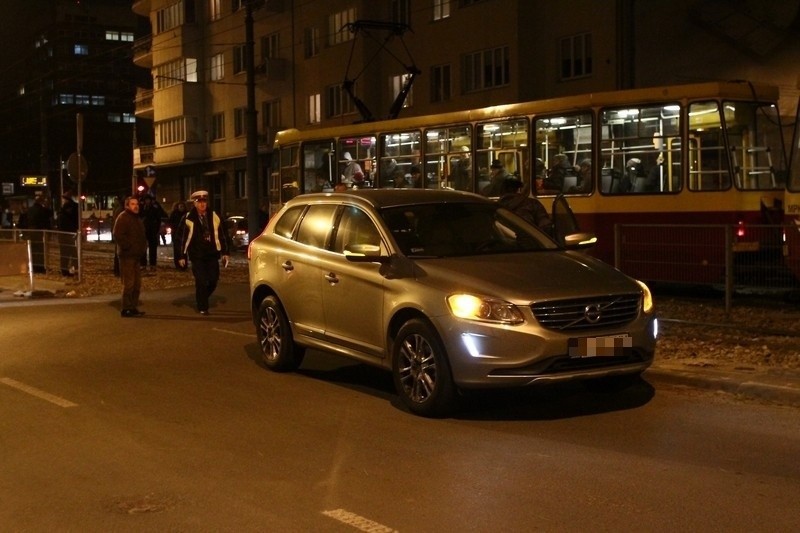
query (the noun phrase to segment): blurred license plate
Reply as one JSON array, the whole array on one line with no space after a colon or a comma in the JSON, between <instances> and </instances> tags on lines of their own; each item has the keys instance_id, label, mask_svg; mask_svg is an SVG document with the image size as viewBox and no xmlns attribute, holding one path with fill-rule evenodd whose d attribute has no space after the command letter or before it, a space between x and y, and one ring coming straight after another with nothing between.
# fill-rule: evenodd
<instances>
[{"instance_id":1,"label":"blurred license plate","mask_svg":"<svg viewBox=\"0 0 800 533\"><path fill-rule=\"evenodd\" d=\"M613 336L576 338L569 339L569 356L574 358L593 357L608 357L612 356L623 355L624 349L632 347L632 338L628 335L617 335Z\"/></svg>"}]
</instances>

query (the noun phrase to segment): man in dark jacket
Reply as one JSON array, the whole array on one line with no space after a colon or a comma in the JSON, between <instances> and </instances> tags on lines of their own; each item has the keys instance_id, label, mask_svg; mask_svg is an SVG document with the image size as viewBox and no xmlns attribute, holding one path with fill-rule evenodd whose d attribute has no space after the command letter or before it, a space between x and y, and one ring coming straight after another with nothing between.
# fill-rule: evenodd
<instances>
[{"instance_id":1,"label":"man in dark jacket","mask_svg":"<svg viewBox=\"0 0 800 533\"><path fill-rule=\"evenodd\" d=\"M508 178L503 184L503 195L499 198L498 203L546 233L551 236L553 231L553 224L544 206L536 199L528 195L521 192L523 185L521 181L515 178Z\"/></svg>"},{"instance_id":2,"label":"man in dark jacket","mask_svg":"<svg viewBox=\"0 0 800 533\"><path fill-rule=\"evenodd\" d=\"M59 239L61 274L64 276L73 276L78 265L77 256L77 237L79 234L79 213L78 204L73 198L72 191L66 190L62 196L62 206L59 212L57 222L59 232Z\"/></svg>"},{"instance_id":3,"label":"man in dark jacket","mask_svg":"<svg viewBox=\"0 0 800 533\"><path fill-rule=\"evenodd\" d=\"M208 208L208 192L204 190L194 192L191 196L194 206L186 215L181 236L181 257L178 264L183 268L187 265L187 258L191 263L193 275L195 279L196 304L198 312L203 315L209 315L209 298L216 288L220 274L219 260L222 256L223 265L227 266L229 259L229 247L224 229L220 217Z\"/></svg>"},{"instance_id":4,"label":"man in dark jacket","mask_svg":"<svg viewBox=\"0 0 800 533\"><path fill-rule=\"evenodd\" d=\"M147 258L142 257L142 266L149 265L149 270L156 271L158 250L162 222L168 215L158 201L150 195L143 196L143 202L140 206L140 215L143 219L148 246Z\"/></svg>"},{"instance_id":5,"label":"man in dark jacket","mask_svg":"<svg viewBox=\"0 0 800 533\"><path fill-rule=\"evenodd\" d=\"M122 304L121 317L140 317L145 313L137 309L141 287L141 280L140 261L147 247L144 224L139 216L139 203L136 197L126 197L124 204L125 208L115 220L113 234L118 253L121 279L123 283Z\"/></svg>"},{"instance_id":6,"label":"man in dark jacket","mask_svg":"<svg viewBox=\"0 0 800 533\"><path fill-rule=\"evenodd\" d=\"M42 194L37 194L33 203L28 212L27 226L31 229L38 230L52 230L53 212L49 205L48 198ZM30 232L33 270L38 273L46 273L46 261L44 244L46 231Z\"/></svg>"}]
</instances>

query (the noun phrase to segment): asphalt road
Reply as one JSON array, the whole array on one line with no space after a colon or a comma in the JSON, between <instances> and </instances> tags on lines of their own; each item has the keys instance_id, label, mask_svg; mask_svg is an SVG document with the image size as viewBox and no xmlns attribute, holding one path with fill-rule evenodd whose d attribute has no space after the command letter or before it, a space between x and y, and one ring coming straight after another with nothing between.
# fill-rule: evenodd
<instances>
[{"instance_id":1,"label":"asphalt road","mask_svg":"<svg viewBox=\"0 0 800 533\"><path fill-rule=\"evenodd\" d=\"M592 394L578 385L472 395L464 412L451 419L428 420L406 413L394 395L388 374L326 354L311 351L299 373L275 374L263 369L246 307L247 287L243 284L222 286L213 300L210 318L194 313L190 288L143 294L144 319L120 319L118 298L59 300L0 308L0 529L10 531L579 531L796 531L800 517L800 409L733 400L723 395L645 382L617 395Z\"/></svg>"}]
</instances>

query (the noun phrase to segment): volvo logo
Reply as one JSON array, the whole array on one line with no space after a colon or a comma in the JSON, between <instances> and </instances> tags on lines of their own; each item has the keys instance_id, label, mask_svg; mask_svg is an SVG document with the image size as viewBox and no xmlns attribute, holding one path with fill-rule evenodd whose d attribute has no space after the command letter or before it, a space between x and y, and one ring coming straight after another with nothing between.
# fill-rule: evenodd
<instances>
[{"instance_id":1,"label":"volvo logo","mask_svg":"<svg viewBox=\"0 0 800 533\"><path fill-rule=\"evenodd\" d=\"M588 322L593 324L598 322L601 317L601 308L599 304L588 304L584 309L584 316Z\"/></svg>"}]
</instances>

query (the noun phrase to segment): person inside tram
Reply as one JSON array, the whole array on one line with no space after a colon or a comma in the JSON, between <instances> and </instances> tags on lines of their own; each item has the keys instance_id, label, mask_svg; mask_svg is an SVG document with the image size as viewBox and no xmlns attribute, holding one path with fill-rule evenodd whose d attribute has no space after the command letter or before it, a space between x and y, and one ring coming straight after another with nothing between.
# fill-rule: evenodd
<instances>
[{"instance_id":1,"label":"person inside tram","mask_svg":"<svg viewBox=\"0 0 800 533\"><path fill-rule=\"evenodd\" d=\"M619 192L623 193L634 192L634 189L637 179L644 176L643 168L641 159L634 157L627 160L625 171L621 179L620 178Z\"/></svg>"},{"instance_id":2,"label":"person inside tram","mask_svg":"<svg viewBox=\"0 0 800 533\"><path fill-rule=\"evenodd\" d=\"M358 186L364 182L365 176L363 169L357 161L353 160L352 155L348 152L344 152L343 156L346 162L342 174L342 182L350 186Z\"/></svg>"},{"instance_id":3,"label":"person inside tram","mask_svg":"<svg viewBox=\"0 0 800 533\"><path fill-rule=\"evenodd\" d=\"M490 169L490 182L481 192L484 196L491 197L499 197L503 192L504 181L512 176L505 168L502 162L498 159L494 159L491 164Z\"/></svg>"},{"instance_id":4,"label":"person inside tram","mask_svg":"<svg viewBox=\"0 0 800 533\"><path fill-rule=\"evenodd\" d=\"M564 179L569 175L574 175L574 171L566 154L561 153L553 156L553 162L543 181L542 186L543 192L552 194L556 194L562 192L564 185Z\"/></svg>"},{"instance_id":5,"label":"person inside tram","mask_svg":"<svg viewBox=\"0 0 800 533\"><path fill-rule=\"evenodd\" d=\"M578 178L576 186L571 188L568 192L573 192L577 193L590 191L592 186L592 172L591 174L592 164L591 159L587 158L581 160L578 166L577 178Z\"/></svg>"},{"instance_id":6,"label":"person inside tram","mask_svg":"<svg viewBox=\"0 0 800 533\"><path fill-rule=\"evenodd\" d=\"M311 192L329 192L333 189L330 183L326 178L322 171L318 171L315 176L315 183L312 188Z\"/></svg>"}]
</instances>

